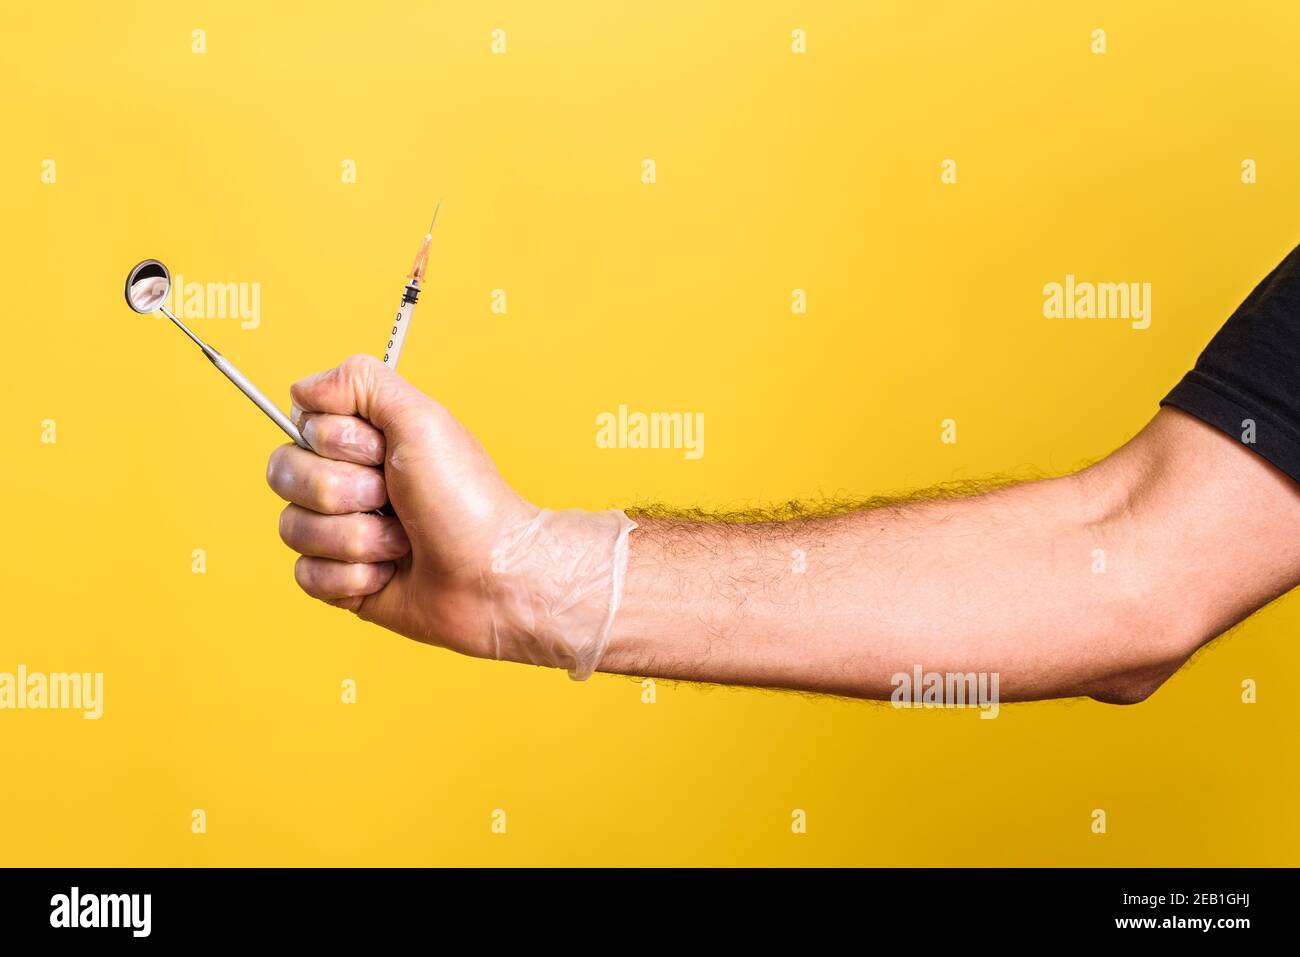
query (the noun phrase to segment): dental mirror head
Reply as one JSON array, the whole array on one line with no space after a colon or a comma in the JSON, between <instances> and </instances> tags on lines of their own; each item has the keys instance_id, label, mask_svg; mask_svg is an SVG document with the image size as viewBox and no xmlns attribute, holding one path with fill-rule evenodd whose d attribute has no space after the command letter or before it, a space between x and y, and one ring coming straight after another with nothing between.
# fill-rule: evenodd
<instances>
[{"instance_id":1,"label":"dental mirror head","mask_svg":"<svg viewBox=\"0 0 1300 957\"><path fill-rule=\"evenodd\" d=\"M166 301L170 289L171 277L168 268L157 259L148 259L139 263L130 270L125 283L125 298L131 309L140 314L162 313L195 344L214 365L248 398L270 418L301 448L310 451L310 447L292 421L225 357L201 339L167 308Z\"/></svg>"},{"instance_id":2,"label":"dental mirror head","mask_svg":"<svg viewBox=\"0 0 1300 957\"><path fill-rule=\"evenodd\" d=\"M150 314L158 310L166 301L170 288L170 273L166 266L156 259L147 259L133 267L127 277L125 288L125 297L128 304L137 313Z\"/></svg>"}]
</instances>

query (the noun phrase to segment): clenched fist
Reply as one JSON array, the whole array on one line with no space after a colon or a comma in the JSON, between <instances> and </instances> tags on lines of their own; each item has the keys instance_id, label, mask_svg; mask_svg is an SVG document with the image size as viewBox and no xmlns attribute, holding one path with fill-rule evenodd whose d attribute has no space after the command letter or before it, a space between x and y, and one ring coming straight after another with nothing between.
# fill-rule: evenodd
<instances>
[{"instance_id":1,"label":"clenched fist","mask_svg":"<svg viewBox=\"0 0 1300 957\"><path fill-rule=\"evenodd\" d=\"M280 516L280 536L300 556L295 571L297 582L308 594L403 635L477 657L502 658L567 668L577 677L586 677L599 661L617 602L616 582L626 566L627 535L633 526L622 513L550 512L527 502L505 482L481 444L443 407L371 356L353 356L338 366L292 385L293 417L314 453L290 444L275 449L268 464L267 483L289 503ZM389 501L397 517L373 514Z\"/></svg>"}]
</instances>

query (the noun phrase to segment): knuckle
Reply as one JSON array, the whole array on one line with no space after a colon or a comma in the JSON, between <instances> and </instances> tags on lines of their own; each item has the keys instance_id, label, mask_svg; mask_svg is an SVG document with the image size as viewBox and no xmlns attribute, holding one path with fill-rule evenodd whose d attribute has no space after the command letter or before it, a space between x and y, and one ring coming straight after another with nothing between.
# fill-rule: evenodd
<instances>
[{"instance_id":1,"label":"knuckle","mask_svg":"<svg viewBox=\"0 0 1300 957\"><path fill-rule=\"evenodd\" d=\"M368 591L374 578L372 565L363 563L354 563L349 566L348 575L350 590L360 592Z\"/></svg>"},{"instance_id":2,"label":"knuckle","mask_svg":"<svg viewBox=\"0 0 1300 957\"><path fill-rule=\"evenodd\" d=\"M375 366L382 364L374 357L367 354L353 354L345 359L341 365L341 369L350 374L370 375L374 370Z\"/></svg>"},{"instance_id":3,"label":"knuckle","mask_svg":"<svg viewBox=\"0 0 1300 957\"><path fill-rule=\"evenodd\" d=\"M363 522L355 521L350 523L345 535L345 542L344 551L349 560L359 562L368 560L370 554L373 550L370 544L370 537Z\"/></svg>"},{"instance_id":4,"label":"knuckle","mask_svg":"<svg viewBox=\"0 0 1300 957\"><path fill-rule=\"evenodd\" d=\"M312 481L311 493L313 500L320 510L329 513L336 512L342 505L342 492L341 483L337 474L329 469L321 469Z\"/></svg>"},{"instance_id":5,"label":"knuckle","mask_svg":"<svg viewBox=\"0 0 1300 957\"><path fill-rule=\"evenodd\" d=\"M295 582L305 591L310 592L314 580L313 571L313 565L306 556L300 556L295 563L294 570Z\"/></svg>"},{"instance_id":6,"label":"knuckle","mask_svg":"<svg viewBox=\"0 0 1300 957\"><path fill-rule=\"evenodd\" d=\"M381 473L378 478L371 483L367 483L364 494L371 498L372 503L368 505L368 509L377 509L381 507L389 501L389 496L386 486L386 481Z\"/></svg>"},{"instance_id":7,"label":"knuckle","mask_svg":"<svg viewBox=\"0 0 1300 957\"><path fill-rule=\"evenodd\" d=\"M279 535L283 543L292 548L296 539L297 525L297 516L293 506L288 506L280 513L278 525Z\"/></svg>"},{"instance_id":8,"label":"knuckle","mask_svg":"<svg viewBox=\"0 0 1300 957\"><path fill-rule=\"evenodd\" d=\"M274 449L268 459L266 474L266 481L271 488L278 491L283 483L283 462L286 446L281 446Z\"/></svg>"},{"instance_id":9,"label":"knuckle","mask_svg":"<svg viewBox=\"0 0 1300 957\"><path fill-rule=\"evenodd\" d=\"M332 416L324 415L319 415L314 418L314 447L324 452L331 452L337 449L339 442L340 432Z\"/></svg>"}]
</instances>

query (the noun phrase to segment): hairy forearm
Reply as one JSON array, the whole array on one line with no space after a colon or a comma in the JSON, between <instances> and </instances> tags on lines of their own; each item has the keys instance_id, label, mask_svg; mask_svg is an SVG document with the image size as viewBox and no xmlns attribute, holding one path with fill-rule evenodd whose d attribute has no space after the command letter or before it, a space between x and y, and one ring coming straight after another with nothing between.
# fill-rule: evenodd
<instances>
[{"instance_id":1,"label":"hairy forearm","mask_svg":"<svg viewBox=\"0 0 1300 957\"><path fill-rule=\"evenodd\" d=\"M1044 697L1068 693L1080 683L1077 663L1128 607L1127 571L1103 504L1088 502L1074 477L1031 483L969 498L923 502L793 522L745 524L644 521L632 537L624 599L604 665L606 670L680 678L795 688L869 697L888 697L892 676L918 665L933 671L1002 672L1002 695ZM1092 576L1093 550L1106 551L1107 573ZM1077 607L1087 587L1091 614Z\"/></svg>"},{"instance_id":2,"label":"hairy forearm","mask_svg":"<svg viewBox=\"0 0 1300 957\"><path fill-rule=\"evenodd\" d=\"M1300 517L1293 485L1257 458L1186 416L1163 412L1141 435L1107 460L1077 474L971 496L876 508L823 518L738 523L643 519L632 535L624 597L601 669L620 673L793 688L867 697L889 697L893 675L921 666L927 671L999 673L1003 700L1089 695L1109 700L1140 698L1208 638L1295 584L1300 557L1287 524ZM1225 496L1252 514L1223 516ZM1255 536L1246 548L1238 541L1243 530Z\"/></svg>"}]
</instances>

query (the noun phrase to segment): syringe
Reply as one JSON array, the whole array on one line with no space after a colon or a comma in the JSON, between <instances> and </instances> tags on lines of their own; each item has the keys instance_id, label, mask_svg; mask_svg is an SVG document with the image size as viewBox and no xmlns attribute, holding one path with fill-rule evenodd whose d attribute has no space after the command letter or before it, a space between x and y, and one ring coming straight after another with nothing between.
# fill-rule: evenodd
<instances>
[{"instance_id":1,"label":"syringe","mask_svg":"<svg viewBox=\"0 0 1300 957\"><path fill-rule=\"evenodd\" d=\"M435 209L429 230L420 246L411 270L408 276L402 299L392 327L383 358L385 365L392 369L396 369L403 345L424 278L432 236L431 235L440 206L440 200Z\"/></svg>"}]
</instances>

